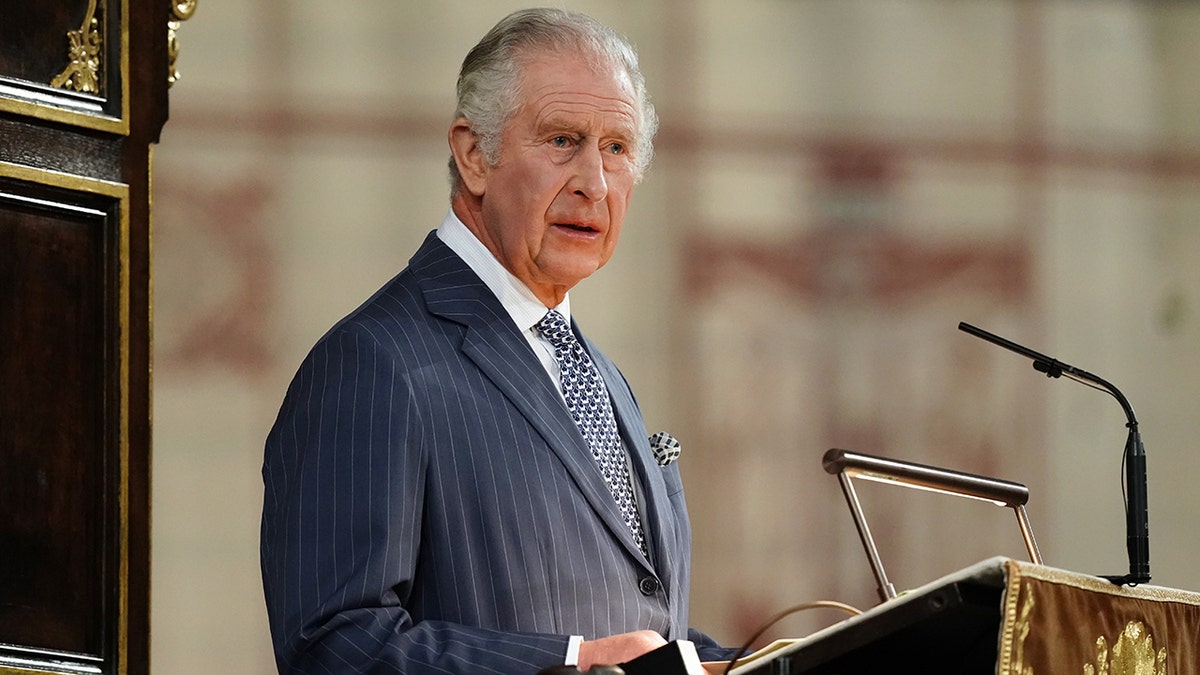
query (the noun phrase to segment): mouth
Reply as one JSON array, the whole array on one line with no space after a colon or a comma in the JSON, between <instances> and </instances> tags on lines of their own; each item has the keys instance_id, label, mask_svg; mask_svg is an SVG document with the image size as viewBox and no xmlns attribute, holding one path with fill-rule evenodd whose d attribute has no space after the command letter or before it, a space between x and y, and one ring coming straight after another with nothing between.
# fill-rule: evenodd
<instances>
[{"instance_id":1,"label":"mouth","mask_svg":"<svg viewBox=\"0 0 1200 675\"><path fill-rule=\"evenodd\" d=\"M584 234L593 234L600 231L596 228L583 223L555 223L556 227Z\"/></svg>"}]
</instances>

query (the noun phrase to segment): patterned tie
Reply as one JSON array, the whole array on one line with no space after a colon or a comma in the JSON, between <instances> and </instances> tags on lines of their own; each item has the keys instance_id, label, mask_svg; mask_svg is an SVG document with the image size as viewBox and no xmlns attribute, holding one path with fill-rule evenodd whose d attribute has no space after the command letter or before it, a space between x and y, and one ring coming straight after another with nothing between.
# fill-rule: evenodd
<instances>
[{"instance_id":1,"label":"patterned tie","mask_svg":"<svg viewBox=\"0 0 1200 675\"><path fill-rule=\"evenodd\" d=\"M588 445L616 503L640 550L646 555L646 548L640 520L634 501L629 470L619 435L612 406L599 371L574 335L565 318L558 311L550 310L535 326L553 346L560 367L562 390L568 409Z\"/></svg>"}]
</instances>

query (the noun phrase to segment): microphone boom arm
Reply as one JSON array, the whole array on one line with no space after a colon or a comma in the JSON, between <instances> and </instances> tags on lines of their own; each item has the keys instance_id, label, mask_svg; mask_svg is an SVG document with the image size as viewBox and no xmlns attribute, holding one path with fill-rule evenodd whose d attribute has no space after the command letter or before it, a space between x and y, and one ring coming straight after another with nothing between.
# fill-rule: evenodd
<instances>
[{"instance_id":1,"label":"microphone boom arm","mask_svg":"<svg viewBox=\"0 0 1200 675\"><path fill-rule=\"evenodd\" d=\"M1126 397L1111 383L1091 373L1074 367L967 323L961 321L958 326L960 330L1022 355L1032 360L1034 369L1054 379L1067 374L1070 379L1093 384L1107 392L1118 401L1126 415L1129 432L1124 455L1125 479L1128 490L1126 505L1126 536L1130 570L1128 575L1105 576L1110 581L1119 585L1135 585L1150 582L1148 508L1146 456L1135 414Z\"/></svg>"}]
</instances>

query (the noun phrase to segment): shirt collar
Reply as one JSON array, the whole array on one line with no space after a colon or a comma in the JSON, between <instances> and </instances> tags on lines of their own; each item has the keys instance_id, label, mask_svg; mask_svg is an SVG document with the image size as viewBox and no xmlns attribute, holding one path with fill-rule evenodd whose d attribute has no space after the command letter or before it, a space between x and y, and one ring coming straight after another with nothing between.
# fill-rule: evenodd
<instances>
[{"instance_id":1,"label":"shirt collar","mask_svg":"<svg viewBox=\"0 0 1200 675\"><path fill-rule=\"evenodd\" d=\"M484 245L451 210L447 214L437 231L437 236L471 268L498 299L521 331L530 331L548 310L526 285L505 268ZM556 308L570 322L570 302L568 293Z\"/></svg>"}]
</instances>

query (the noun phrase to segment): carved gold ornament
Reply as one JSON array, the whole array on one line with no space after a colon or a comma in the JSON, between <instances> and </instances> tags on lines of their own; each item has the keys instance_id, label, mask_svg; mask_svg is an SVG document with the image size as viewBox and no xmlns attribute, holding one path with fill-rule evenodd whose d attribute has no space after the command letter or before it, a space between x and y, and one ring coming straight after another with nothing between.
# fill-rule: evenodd
<instances>
[{"instance_id":1,"label":"carved gold ornament","mask_svg":"<svg viewBox=\"0 0 1200 675\"><path fill-rule=\"evenodd\" d=\"M1105 636L1097 637L1096 644L1097 653L1095 666L1088 664L1084 666L1084 675L1166 675L1166 649L1162 648L1155 652L1153 639L1141 621L1129 621L1110 651Z\"/></svg>"},{"instance_id":2,"label":"carved gold ornament","mask_svg":"<svg viewBox=\"0 0 1200 675\"><path fill-rule=\"evenodd\" d=\"M67 33L69 41L69 65L51 81L52 86L60 88L70 88L83 93L100 94L100 88L101 49L102 41L99 29L99 22L95 15L97 7L97 0L91 0L81 28Z\"/></svg>"},{"instance_id":3,"label":"carved gold ornament","mask_svg":"<svg viewBox=\"0 0 1200 675\"><path fill-rule=\"evenodd\" d=\"M196 8L197 0L171 0L171 18L168 22L168 84L172 85L180 79L181 75L176 66L179 53L179 46L177 33L183 22L191 18Z\"/></svg>"}]
</instances>

